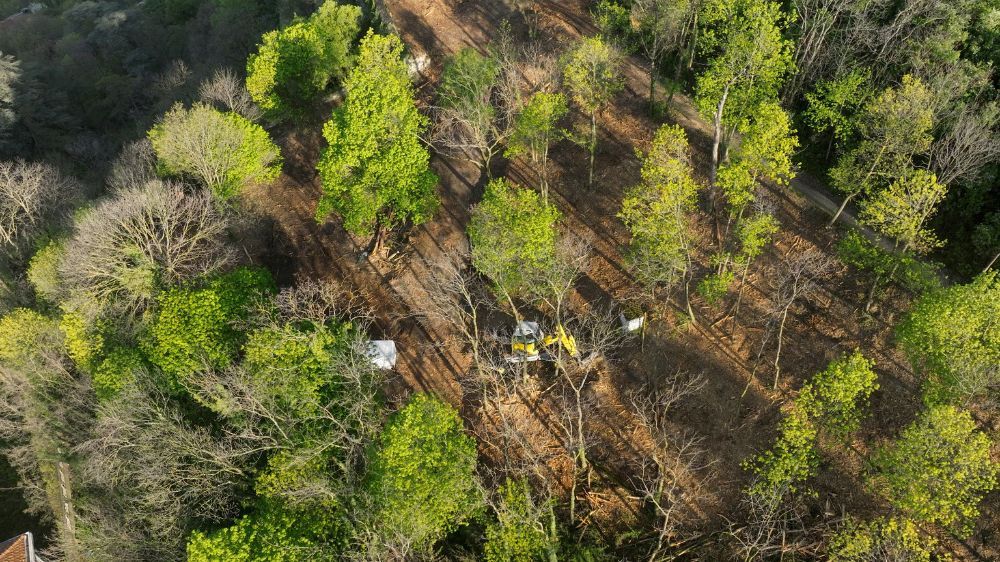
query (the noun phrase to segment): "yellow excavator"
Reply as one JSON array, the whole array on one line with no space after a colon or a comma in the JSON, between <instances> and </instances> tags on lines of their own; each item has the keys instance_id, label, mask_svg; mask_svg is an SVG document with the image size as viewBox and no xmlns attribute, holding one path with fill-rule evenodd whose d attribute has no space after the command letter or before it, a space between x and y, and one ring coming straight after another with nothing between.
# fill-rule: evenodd
<instances>
[{"instance_id":1,"label":"yellow excavator","mask_svg":"<svg viewBox=\"0 0 1000 562\"><path fill-rule=\"evenodd\" d=\"M556 346L560 347L573 358L578 358L579 354L574 336L566 330L561 324L557 326L554 334L545 334L536 322L521 321L515 328L511 342L512 350L512 355L509 360L514 363L531 362L541 360L554 361L556 356L549 351Z\"/></svg>"}]
</instances>

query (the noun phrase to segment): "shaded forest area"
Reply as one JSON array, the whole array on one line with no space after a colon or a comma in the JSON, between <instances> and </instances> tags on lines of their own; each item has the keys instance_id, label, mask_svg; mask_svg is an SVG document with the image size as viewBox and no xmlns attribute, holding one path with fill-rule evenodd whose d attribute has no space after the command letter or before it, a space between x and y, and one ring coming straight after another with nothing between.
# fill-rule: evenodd
<instances>
[{"instance_id":1,"label":"shaded forest area","mask_svg":"<svg viewBox=\"0 0 1000 562\"><path fill-rule=\"evenodd\" d=\"M1000 7L995 0L599 0L400 0L387 2L191 0L0 2L0 441L1 531L36 533L47 560L488 560L781 560L896 561L991 560L1000 555L1000 409L1000 101L997 97ZM372 339L396 344L392 370L373 360Z\"/></svg>"}]
</instances>

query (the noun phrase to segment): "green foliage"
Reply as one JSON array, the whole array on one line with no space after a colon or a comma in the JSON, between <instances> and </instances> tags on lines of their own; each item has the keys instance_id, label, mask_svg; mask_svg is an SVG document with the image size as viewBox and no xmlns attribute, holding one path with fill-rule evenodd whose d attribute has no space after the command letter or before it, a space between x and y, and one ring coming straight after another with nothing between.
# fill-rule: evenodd
<instances>
[{"instance_id":1,"label":"green foliage","mask_svg":"<svg viewBox=\"0 0 1000 562\"><path fill-rule=\"evenodd\" d=\"M167 386L173 391L180 391L191 376L204 369L222 368L228 365L240 347L243 337L235 324L246 319L252 306L266 294L274 290L273 282L266 270L241 268L211 280L203 287L176 287L161 293L157 298L158 307L143 345L143 349L150 361L161 369L166 377Z\"/></svg>"},{"instance_id":2,"label":"green foliage","mask_svg":"<svg viewBox=\"0 0 1000 562\"><path fill-rule=\"evenodd\" d=\"M913 365L926 376L925 398L930 404L978 395L1000 382L1000 324L996 321L1000 316L1000 278L996 272L990 271L982 274L968 284L956 285L923 295L900 324L897 331L898 339Z\"/></svg>"},{"instance_id":3,"label":"green foliage","mask_svg":"<svg viewBox=\"0 0 1000 562\"><path fill-rule=\"evenodd\" d=\"M48 318L32 310L23 308L17 308L0 318L0 363L17 368L23 367L30 363L40 349L54 348L58 342L58 331L54 322Z\"/></svg>"},{"instance_id":4,"label":"green foliage","mask_svg":"<svg viewBox=\"0 0 1000 562\"><path fill-rule=\"evenodd\" d=\"M93 371L93 386L98 399L107 400L116 396L125 388L134 384L142 372L148 367L142 352L135 347L121 346L114 348L106 354Z\"/></svg>"},{"instance_id":5,"label":"green foliage","mask_svg":"<svg viewBox=\"0 0 1000 562\"><path fill-rule=\"evenodd\" d=\"M948 405L937 405L923 412L919 419L909 426L895 443L877 452L873 460L879 471L878 476L886 495L894 506L921 522L940 525L963 537L969 536L979 512L978 504L996 485L997 466L990 459L991 440L978 430L970 414Z\"/></svg>"},{"instance_id":6,"label":"green foliage","mask_svg":"<svg viewBox=\"0 0 1000 562\"><path fill-rule=\"evenodd\" d=\"M84 372L90 373L97 364L105 348L105 338L101 331L80 312L67 309L63 314L59 322L59 327L63 334L66 353L73 361L77 368Z\"/></svg>"},{"instance_id":7,"label":"green foliage","mask_svg":"<svg viewBox=\"0 0 1000 562\"><path fill-rule=\"evenodd\" d=\"M308 19L295 22L287 27L264 34L256 52L247 60L247 88L255 102L265 111L273 115L301 112L309 107L332 80L341 80L354 63L351 48L360 31L361 9L353 5L340 5L334 0L328 0Z\"/></svg>"},{"instance_id":8,"label":"green foliage","mask_svg":"<svg viewBox=\"0 0 1000 562\"><path fill-rule=\"evenodd\" d=\"M926 223L946 194L946 186L938 183L934 174L921 170L915 170L905 174L885 189L876 194L862 205L860 221L880 233L896 240L898 244L902 245L903 251L911 250L922 254L942 245L941 241L937 240L933 232L925 227Z\"/></svg>"},{"instance_id":9,"label":"green foliage","mask_svg":"<svg viewBox=\"0 0 1000 562\"><path fill-rule=\"evenodd\" d=\"M327 455L313 454L305 456L297 455L292 450L282 450L269 457L265 468L257 477L254 484L254 491L259 497L278 500L291 491L308 489L311 484L322 482L330 471L327 461Z\"/></svg>"},{"instance_id":10,"label":"green foliage","mask_svg":"<svg viewBox=\"0 0 1000 562\"><path fill-rule=\"evenodd\" d=\"M565 56L563 63L563 81L573 100L586 114L594 114L612 101L617 94L624 86L621 67L622 63L621 54L611 45L598 37L588 37L580 40Z\"/></svg>"},{"instance_id":11,"label":"green foliage","mask_svg":"<svg viewBox=\"0 0 1000 562\"><path fill-rule=\"evenodd\" d=\"M358 63L345 81L346 101L334 111L332 119L324 125L323 133L328 143L317 166L324 187L316 212L316 220L323 220L334 210L342 215L346 230L360 235L371 234L378 227L410 222L420 224L430 218L439 203L433 189L438 180L429 167L429 153L418 138L427 126L427 119L418 112L406 65L401 58L403 47L398 37L376 35L370 31L361 43Z\"/></svg>"},{"instance_id":12,"label":"green foliage","mask_svg":"<svg viewBox=\"0 0 1000 562\"><path fill-rule=\"evenodd\" d=\"M773 494L781 495L787 492L796 492L804 481L815 474L818 468L818 456L815 449L817 429L806 410L796 405L788 412L779 425L779 435L773 448L757 456L745 463L745 467L752 471L756 477L755 481L749 489L749 493L769 497Z\"/></svg>"},{"instance_id":13,"label":"green foliage","mask_svg":"<svg viewBox=\"0 0 1000 562\"><path fill-rule=\"evenodd\" d=\"M300 326L286 325L282 327L268 327L250 333L244 348L244 366L253 376L256 382L266 390L268 395L275 397L283 410L293 412L304 418L316 413L323 404L324 390L329 391L334 381L330 366L334 354L343 353L346 325L334 326L318 325Z\"/></svg>"},{"instance_id":14,"label":"green foliage","mask_svg":"<svg viewBox=\"0 0 1000 562\"><path fill-rule=\"evenodd\" d=\"M627 44L632 31L629 8L614 0L599 0L591 10L595 25L600 31L605 40Z\"/></svg>"},{"instance_id":15,"label":"green foliage","mask_svg":"<svg viewBox=\"0 0 1000 562\"><path fill-rule=\"evenodd\" d=\"M62 285L59 272L59 265L65 252L65 246L63 242L58 240L52 240L35 253L30 260L27 271L27 277L33 288L37 297L49 304L57 304L63 296Z\"/></svg>"},{"instance_id":16,"label":"green foliage","mask_svg":"<svg viewBox=\"0 0 1000 562\"><path fill-rule=\"evenodd\" d=\"M889 560L903 562L931 562L931 557L937 543L933 538L924 536L916 524L906 518L892 517L861 523L850 519L831 540L827 549L827 559L831 562L868 562L876 560Z\"/></svg>"},{"instance_id":17,"label":"green foliage","mask_svg":"<svg viewBox=\"0 0 1000 562\"><path fill-rule=\"evenodd\" d=\"M898 88L888 88L865 106L865 110L857 117L856 128L860 139L857 145L839 159L837 164L829 173L833 186L846 195L876 193L905 174L912 166L912 156L925 153L930 148L933 111L932 94L925 84L918 79L907 74Z\"/></svg>"},{"instance_id":18,"label":"green foliage","mask_svg":"<svg viewBox=\"0 0 1000 562\"><path fill-rule=\"evenodd\" d=\"M747 167L750 174L756 181L767 179L781 186L787 186L795 174L793 168L792 157L799 144L788 113L775 101L768 101L760 104L754 109L753 114L746 125L742 127L742 136L734 160L740 165Z\"/></svg>"},{"instance_id":19,"label":"green foliage","mask_svg":"<svg viewBox=\"0 0 1000 562\"><path fill-rule=\"evenodd\" d=\"M711 306L719 304L728 292L729 288L733 283L735 279L735 273L729 269L720 273L709 274L698 283L696 289L697 293Z\"/></svg>"},{"instance_id":20,"label":"green foliage","mask_svg":"<svg viewBox=\"0 0 1000 562\"><path fill-rule=\"evenodd\" d=\"M628 256L629 262L643 282L649 285L671 284L688 271L689 248L694 235L690 221L696 207L699 186L694 179L690 162L688 141L684 129L675 125L664 125L656 132L649 153L643 158L642 183L632 188L626 193L619 216L632 235Z\"/></svg>"},{"instance_id":21,"label":"green foliage","mask_svg":"<svg viewBox=\"0 0 1000 562\"><path fill-rule=\"evenodd\" d=\"M446 61L437 93L442 107L456 109L476 120L487 122L492 121L495 111L490 99L492 88L498 76L500 69L495 59L480 54L478 50L472 47L465 47Z\"/></svg>"},{"instance_id":22,"label":"green foliage","mask_svg":"<svg viewBox=\"0 0 1000 562\"><path fill-rule=\"evenodd\" d=\"M738 0L730 1L705 2L701 11L706 30L700 42L703 51L709 54L708 67L698 76L695 88L695 102L700 112L711 120L722 103L721 122L736 129L743 129L747 121L763 104L774 102L785 75L793 69L791 42L781 35L786 16L778 3L765 0Z\"/></svg>"},{"instance_id":23,"label":"green foliage","mask_svg":"<svg viewBox=\"0 0 1000 562\"><path fill-rule=\"evenodd\" d=\"M822 371L811 378L802 389L795 403L807 413L815 425L839 438L844 439L859 428L863 410L867 409L868 400L873 391L878 390L877 375L872 369L874 363L863 356L858 350L852 354L833 361Z\"/></svg>"},{"instance_id":24,"label":"green foliage","mask_svg":"<svg viewBox=\"0 0 1000 562\"><path fill-rule=\"evenodd\" d=\"M276 502L259 502L255 511L238 519L233 525L210 533L195 530L187 541L187 562L275 562L334 561L336 552L330 545L342 531L342 525L335 513L322 509L311 509L304 512L286 508Z\"/></svg>"},{"instance_id":25,"label":"green foliage","mask_svg":"<svg viewBox=\"0 0 1000 562\"><path fill-rule=\"evenodd\" d=\"M740 220L736 228L736 236L740 244L740 250L741 258L745 260L751 260L759 256L766 245L770 243L773 237L780 229L780 223L773 215L766 213L761 213Z\"/></svg>"},{"instance_id":26,"label":"green foliage","mask_svg":"<svg viewBox=\"0 0 1000 562\"><path fill-rule=\"evenodd\" d=\"M541 559L553 546L545 529L544 513L536 506L531 496L530 486L526 480L509 480L499 489L499 502L496 508L497 520L489 522L485 531L486 542L484 548L485 562L530 562Z\"/></svg>"},{"instance_id":27,"label":"green foliage","mask_svg":"<svg viewBox=\"0 0 1000 562\"><path fill-rule=\"evenodd\" d=\"M279 175L281 168L281 153L264 129L235 113L221 113L207 104L195 103L189 111L180 104L175 104L147 134L157 155L160 172L169 175L188 175L197 179L221 198L229 198L249 184L272 181Z\"/></svg>"},{"instance_id":28,"label":"green foliage","mask_svg":"<svg viewBox=\"0 0 1000 562\"><path fill-rule=\"evenodd\" d=\"M547 151L549 146L559 137L560 133L558 122L567 114L568 110L566 99L563 94L559 93L538 92L531 97L515 119L514 129L505 154L509 157L515 157L524 154L529 154L534 162L538 162Z\"/></svg>"},{"instance_id":29,"label":"green foliage","mask_svg":"<svg viewBox=\"0 0 1000 562\"><path fill-rule=\"evenodd\" d=\"M370 469L366 487L374 502L372 519L386 534L407 537L417 549L427 548L473 516L481 502L475 476L476 458L476 442L464 433L462 420L451 406L427 394L416 394L404 407L390 418L370 456Z\"/></svg>"},{"instance_id":30,"label":"green foliage","mask_svg":"<svg viewBox=\"0 0 1000 562\"><path fill-rule=\"evenodd\" d=\"M887 277L895 270L894 279L910 291L919 294L941 287L938 273L939 265L916 258L910 254L889 252L877 246L857 231L852 230L837 243L837 255L844 263L870 272L879 277Z\"/></svg>"},{"instance_id":31,"label":"green foliage","mask_svg":"<svg viewBox=\"0 0 1000 562\"><path fill-rule=\"evenodd\" d=\"M555 206L545 203L536 192L514 186L505 179L496 179L487 184L482 201L474 207L468 230L471 247L472 264L481 273L491 279L502 293L512 297L529 294L538 278L556 262L556 225L561 215Z\"/></svg>"},{"instance_id":32,"label":"green foliage","mask_svg":"<svg viewBox=\"0 0 1000 562\"><path fill-rule=\"evenodd\" d=\"M813 92L804 94L808 106L802 117L815 134L829 134L832 142L842 147L852 138L858 123L854 118L855 114L866 104L869 98L869 86L870 74L867 70L854 69L834 79L819 82Z\"/></svg>"}]
</instances>

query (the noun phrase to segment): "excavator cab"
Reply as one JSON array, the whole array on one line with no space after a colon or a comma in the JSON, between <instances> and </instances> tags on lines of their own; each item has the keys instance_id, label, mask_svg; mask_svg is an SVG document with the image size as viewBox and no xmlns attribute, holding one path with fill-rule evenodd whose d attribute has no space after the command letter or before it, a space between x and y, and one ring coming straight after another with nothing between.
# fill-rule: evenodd
<instances>
[{"instance_id":1,"label":"excavator cab","mask_svg":"<svg viewBox=\"0 0 1000 562\"><path fill-rule=\"evenodd\" d=\"M554 334L545 334L536 322L520 321L515 328L511 341L512 356L508 359L513 363L531 362L541 360L553 361L556 357L549 351L555 346L559 346L574 358L578 358L579 354L574 336L561 325L557 326Z\"/></svg>"}]
</instances>

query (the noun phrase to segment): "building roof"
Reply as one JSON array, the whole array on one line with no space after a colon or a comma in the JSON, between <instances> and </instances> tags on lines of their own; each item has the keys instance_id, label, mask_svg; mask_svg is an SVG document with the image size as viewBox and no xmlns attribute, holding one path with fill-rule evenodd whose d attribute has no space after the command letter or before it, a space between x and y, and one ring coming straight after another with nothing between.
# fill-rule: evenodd
<instances>
[{"instance_id":1,"label":"building roof","mask_svg":"<svg viewBox=\"0 0 1000 562\"><path fill-rule=\"evenodd\" d=\"M34 552L33 538L30 532L27 532L0 543L0 562L43 562L41 558L37 557Z\"/></svg>"},{"instance_id":2,"label":"building roof","mask_svg":"<svg viewBox=\"0 0 1000 562\"><path fill-rule=\"evenodd\" d=\"M30 562L28 551L28 543L27 532L14 538L8 540L0 544L0 562Z\"/></svg>"}]
</instances>

